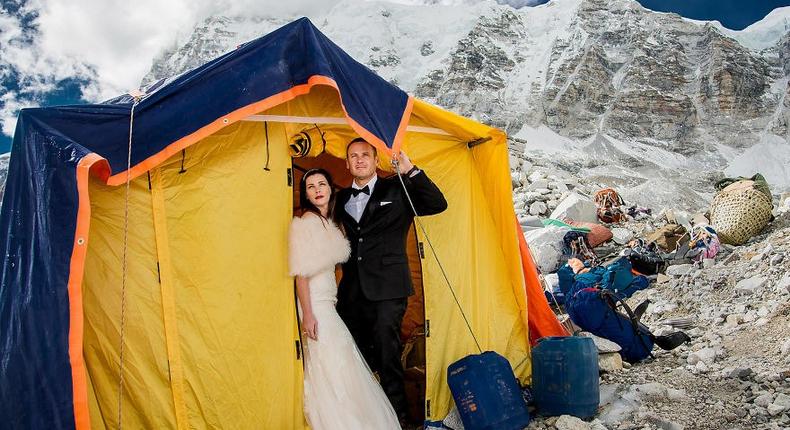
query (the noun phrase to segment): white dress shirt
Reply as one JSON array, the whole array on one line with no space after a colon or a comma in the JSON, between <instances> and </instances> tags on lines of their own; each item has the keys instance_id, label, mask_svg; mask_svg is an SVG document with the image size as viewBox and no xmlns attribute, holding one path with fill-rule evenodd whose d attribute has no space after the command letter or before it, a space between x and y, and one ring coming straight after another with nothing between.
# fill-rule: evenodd
<instances>
[{"instance_id":1,"label":"white dress shirt","mask_svg":"<svg viewBox=\"0 0 790 430\"><path fill-rule=\"evenodd\" d=\"M361 192L356 196L352 195L344 207L347 212L358 222L359 222L372 193L378 177L375 174L366 185L358 186L356 182L352 182L352 189L361 189L367 186L370 194L366 194Z\"/></svg>"}]
</instances>

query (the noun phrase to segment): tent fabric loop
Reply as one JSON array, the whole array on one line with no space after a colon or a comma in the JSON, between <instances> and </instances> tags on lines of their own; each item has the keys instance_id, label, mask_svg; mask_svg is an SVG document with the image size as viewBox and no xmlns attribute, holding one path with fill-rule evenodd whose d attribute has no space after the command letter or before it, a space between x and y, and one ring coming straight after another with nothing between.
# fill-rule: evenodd
<instances>
[{"instance_id":1,"label":"tent fabric loop","mask_svg":"<svg viewBox=\"0 0 790 430\"><path fill-rule=\"evenodd\" d=\"M270 171L269 165L270 161L270 144L268 128L268 122L264 122L264 134L265 138L266 158L266 162L264 167L263 170L268 171L266 172Z\"/></svg>"},{"instance_id":2,"label":"tent fabric loop","mask_svg":"<svg viewBox=\"0 0 790 430\"><path fill-rule=\"evenodd\" d=\"M474 147L482 144L491 140L492 140L491 136L488 136L480 138L467 142L467 147L470 149Z\"/></svg>"},{"instance_id":3,"label":"tent fabric loop","mask_svg":"<svg viewBox=\"0 0 790 430\"><path fill-rule=\"evenodd\" d=\"M186 148L183 148L181 152L181 164L180 169L178 173L181 174L186 173L185 164Z\"/></svg>"}]
</instances>

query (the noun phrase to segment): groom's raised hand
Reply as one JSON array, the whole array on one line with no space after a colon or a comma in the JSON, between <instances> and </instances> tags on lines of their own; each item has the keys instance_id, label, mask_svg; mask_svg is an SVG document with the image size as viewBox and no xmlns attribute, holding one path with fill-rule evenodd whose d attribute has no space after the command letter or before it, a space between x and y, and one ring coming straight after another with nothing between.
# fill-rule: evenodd
<instances>
[{"instance_id":1,"label":"groom's raised hand","mask_svg":"<svg viewBox=\"0 0 790 430\"><path fill-rule=\"evenodd\" d=\"M414 165L410 160L408 156L403 151L399 151L398 153L394 155L398 162L397 165L399 173L403 175L409 172L414 166Z\"/></svg>"}]
</instances>

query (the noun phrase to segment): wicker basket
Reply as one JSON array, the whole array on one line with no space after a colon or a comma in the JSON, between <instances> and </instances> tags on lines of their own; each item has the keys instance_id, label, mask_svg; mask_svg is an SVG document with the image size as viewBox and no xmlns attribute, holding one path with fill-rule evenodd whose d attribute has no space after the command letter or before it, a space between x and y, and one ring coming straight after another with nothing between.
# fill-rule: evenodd
<instances>
[{"instance_id":1,"label":"wicker basket","mask_svg":"<svg viewBox=\"0 0 790 430\"><path fill-rule=\"evenodd\" d=\"M754 181L746 180L734 183L726 187L714 197L710 213L711 224L716 231L721 242L734 245L739 245L744 243L754 236L762 231L771 219L772 203L771 199L754 187Z\"/></svg>"}]
</instances>

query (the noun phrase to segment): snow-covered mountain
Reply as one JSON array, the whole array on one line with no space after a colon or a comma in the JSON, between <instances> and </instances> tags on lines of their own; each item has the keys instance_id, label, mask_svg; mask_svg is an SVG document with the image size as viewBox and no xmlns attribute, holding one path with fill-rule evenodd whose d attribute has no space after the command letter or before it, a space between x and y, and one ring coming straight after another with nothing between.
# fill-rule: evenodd
<instances>
[{"instance_id":1,"label":"snow-covered mountain","mask_svg":"<svg viewBox=\"0 0 790 430\"><path fill-rule=\"evenodd\" d=\"M622 187L625 197L642 204L667 205L682 201L693 207L710 197L712 180L725 175L764 173L776 192L790 190L790 7L776 9L763 20L741 31L730 31L716 22L701 22L647 10L632 0L553 0L542 6L518 9L492 2L458 1L410 1L399 4L347 0L312 20L320 29L356 59L414 95L454 111L502 128L512 136L514 149L524 147L524 157L555 166L592 181ZM189 38L159 57L142 85L182 73L290 21L293 17L212 17L198 26Z\"/></svg>"}]
</instances>

